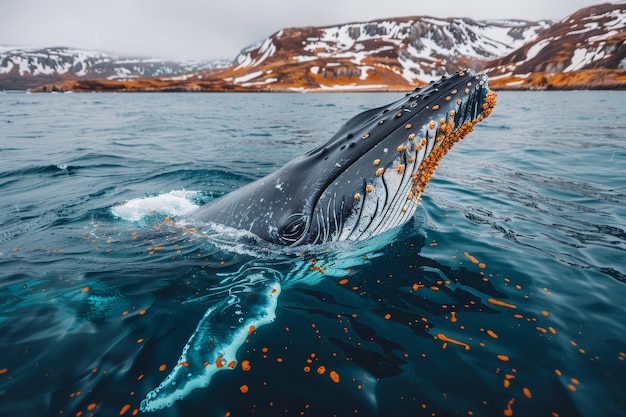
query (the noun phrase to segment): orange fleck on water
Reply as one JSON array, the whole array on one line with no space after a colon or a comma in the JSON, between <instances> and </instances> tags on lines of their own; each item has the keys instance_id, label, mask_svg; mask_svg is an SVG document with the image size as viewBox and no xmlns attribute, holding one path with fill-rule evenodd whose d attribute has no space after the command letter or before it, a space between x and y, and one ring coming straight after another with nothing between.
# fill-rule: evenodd
<instances>
[{"instance_id":1,"label":"orange fleck on water","mask_svg":"<svg viewBox=\"0 0 626 417\"><path fill-rule=\"evenodd\" d=\"M486 264L484 263L480 263L478 264L479 268L484 269L486 268Z\"/></svg>"},{"instance_id":2,"label":"orange fleck on water","mask_svg":"<svg viewBox=\"0 0 626 417\"><path fill-rule=\"evenodd\" d=\"M475 257L471 255L467 252L464 252L464 254L472 263L476 264L480 263L479 262Z\"/></svg>"},{"instance_id":3,"label":"orange fleck on water","mask_svg":"<svg viewBox=\"0 0 626 417\"><path fill-rule=\"evenodd\" d=\"M329 374L330 377L333 382L338 383L340 382L340 378L338 373L336 371L332 370Z\"/></svg>"},{"instance_id":4,"label":"orange fleck on water","mask_svg":"<svg viewBox=\"0 0 626 417\"><path fill-rule=\"evenodd\" d=\"M234 369L236 365L236 361L232 360L234 361L229 362L227 366L228 368L233 369Z\"/></svg>"},{"instance_id":5,"label":"orange fleck on water","mask_svg":"<svg viewBox=\"0 0 626 417\"><path fill-rule=\"evenodd\" d=\"M573 384L578 385L579 385L579 380L576 379L576 378L572 378L570 379Z\"/></svg>"},{"instance_id":6,"label":"orange fleck on water","mask_svg":"<svg viewBox=\"0 0 626 417\"><path fill-rule=\"evenodd\" d=\"M144 342L144 339L143 338L139 338L137 341L137 344L140 344Z\"/></svg>"},{"instance_id":7,"label":"orange fleck on water","mask_svg":"<svg viewBox=\"0 0 626 417\"><path fill-rule=\"evenodd\" d=\"M89 291L90 289L89 287L86 287L82 288L83 289L80 291L84 293Z\"/></svg>"},{"instance_id":8,"label":"orange fleck on water","mask_svg":"<svg viewBox=\"0 0 626 417\"><path fill-rule=\"evenodd\" d=\"M562 374L560 370L559 369L555 369L555 371L554 371L557 376L561 376Z\"/></svg>"},{"instance_id":9,"label":"orange fleck on water","mask_svg":"<svg viewBox=\"0 0 626 417\"><path fill-rule=\"evenodd\" d=\"M550 326L549 328L548 326L548 331L554 335L556 334L556 330L554 328Z\"/></svg>"},{"instance_id":10,"label":"orange fleck on water","mask_svg":"<svg viewBox=\"0 0 626 417\"><path fill-rule=\"evenodd\" d=\"M248 336L249 336L256 330L255 326L251 325L249 328L248 332Z\"/></svg>"},{"instance_id":11,"label":"orange fleck on water","mask_svg":"<svg viewBox=\"0 0 626 417\"><path fill-rule=\"evenodd\" d=\"M166 364L163 364L159 366L159 371L163 372L164 371L165 371L167 367Z\"/></svg>"},{"instance_id":12,"label":"orange fleck on water","mask_svg":"<svg viewBox=\"0 0 626 417\"><path fill-rule=\"evenodd\" d=\"M78 411L76 414L76 417L82 417L83 413L82 411Z\"/></svg>"},{"instance_id":13,"label":"orange fleck on water","mask_svg":"<svg viewBox=\"0 0 626 417\"><path fill-rule=\"evenodd\" d=\"M326 371L326 370L325 366L322 365L317 368L317 373L321 375L325 373Z\"/></svg>"},{"instance_id":14,"label":"orange fleck on water","mask_svg":"<svg viewBox=\"0 0 626 417\"><path fill-rule=\"evenodd\" d=\"M524 395L528 398L532 398L532 394L530 390L526 387L524 387L523 390Z\"/></svg>"},{"instance_id":15,"label":"orange fleck on water","mask_svg":"<svg viewBox=\"0 0 626 417\"><path fill-rule=\"evenodd\" d=\"M310 366L304 366L303 370L307 373L310 372L311 369Z\"/></svg>"},{"instance_id":16,"label":"orange fleck on water","mask_svg":"<svg viewBox=\"0 0 626 417\"><path fill-rule=\"evenodd\" d=\"M87 410L90 411L91 411L97 408L97 404L95 403L91 403L87 406Z\"/></svg>"},{"instance_id":17,"label":"orange fleck on water","mask_svg":"<svg viewBox=\"0 0 626 417\"><path fill-rule=\"evenodd\" d=\"M277 359L276 357L276 362L281 363L283 362L283 359L279 357Z\"/></svg>"},{"instance_id":18,"label":"orange fleck on water","mask_svg":"<svg viewBox=\"0 0 626 417\"><path fill-rule=\"evenodd\" d=\"M125 312L122 312L123 317L124 316L129 314L129 312L127 311L123 311Z\"/></svg>"},{"instance_id":19,"label":"orange fleck on water","mask_svg":"<svg viewBox=\"0 0 626 417\"><path fill-rule=\"evenodd\" d=\"M263 347L262 350L263 353L267 353L268 352L268 348L267 347Z\"/></svg>"},{"instance_id":20,"label":"orange fleck on water","mask_svg":"<svg viewBox=\"0 0 626 417\"><path fill-rule=\"evenodd\" d=\"M119 415L121 416L125 414L126 412L130 410L131 406L130 404L125 404L120 410Z\"/></svg>"},{"instance_id":21,"label":"orange fleck on water","mask_svg":"<svg viewBox=\"0 0 626 417\"><path fill-rule=\"evenodd\" d=\"M576 387L573 385L568 385L568 389L569 389L573 392L577 391L576 390Z\"/></svg>"},{"instance_id":22,"label":"orange fleck on water","mask_svg":"<svg viewBox=\"0 0 626 417\"><path fill-rule=\"evenodd\" d=\"M146 310L141 310L139 313L139 315L145 315L146 314Z\"/></svg>"},{"instance_id":23,"label":"orange fleck on water","mask_svg":"<svg viewBox=\"0 0 626 417\"><path fill-rule=\"evenodd\" d=\"M516 314L515 313L514 318L519 319L523 319L523 316L520 314Z\"/></svg>"},{"instance_id":24,"label":"orange fleck on water","mask_svg":"<svg viewBox=\"0 0 626 417\"><path fill-rule=\"evenodd\" d=\"M454 339L449 338L442 333L440 333L435 336L440 340L457 345L462 346L466 349L464 350L470 350L470 346L467 344Z\"/></svg>"},{"instance_id":25,"label":"orange fleck on water","mask_svg":"<svg viewBox=\"0 0 626 417\"><path fill-rule=\"evenodd\" d=\"M451 322L457 322L456 312L452 311L451 314Z\"/></svg>"},{"instance_id":26,"label":"orange fleck on water","mask_svg":"<svg viewBox=\"0 0 626 417\"><path fill-rule=\"evenodd\" d=\"M140 374L137 378L137 380L142 380L144 378L144 374Z\"/></svg>"},{"instance_id":27,"label":"orange fleck on water","mask_svg":"<svg viewBox=\"0 0 626 417\"><path fill-rule=\"evenodd\" d=\"M487 330L487 334L491 337L495 339L499 338L498 337L498 336L495 332L491 330Z\"/></svg>"},{"instance_id":28,"label":"orange fleck on water","mask_svg":"<svg viewBox=\"0 0 626 417\"><path fill-rule=\"evenodd\" d=\"M384 320L389 320L391 318L391 314L387 313L388 314L385 314L384 318L386 319Z\"/></svg>"},{"instance_id":29,"label":"orange fleck on water","mask_svg":"<svg viewBox=\"0 0 626 417\"><path fill-rule=\"evenodd\" d=\"M224 365L223 361L222 356L218 356L216 359L215 363L217 367L218 368L222 368Z\"/></svg>"},{"instance_id":30,"label":"orange fleck on water","mask_svg":"<svg viewBox=\"0 0 626 417\"><path fill-rule=\"evenodd\" d=\"M508 389L510 386L510 380L506 379L503 382L503 386Z\"/></svg>"},{"instance_id":31,"label":"orange fleck on water","mask_svg":"<svg viewBox=\"0 0 626 417\"><path fill-rule=\"evenodd\" d=\"M348 279L343 279L339 281L339 283L340 285L344 285L348 283Z\"/></svg>"},{"instance_id":32,"label":"orange fleck on water","mask_svg":"<svg viewBox=\"0 0 626 417\"><path fill-rule=\"evenodd\" d=\"M510 358L506 355L499 354L498 356L497 354L497 358L502 361L506 361L505 362L510 360Z\"/></svg>"},{"instance_id":33,"label":"orange fleck on water","mask_svg":"<svg viewBox=\"0 0 626 417\"><path fill-rule=\"evenodd\" d=\"M251 367L250 362L249 360L243 360L241 364L242 370L245 372L250 371Z\"/></svg>"},{"instance_id":34,"label":"orange fleck on water","mask_svg":"<svg viewBox=\"0 0 626 417\"><path fill-rule=\"evenodd\" d=\"M249 391L249 387L246 385L244 384L240 386L240 392L244 393L244 394L248 392Z\"/></svg>"},{"instance_id":35,"label":"orange fleck on water","mask_svg":"<svg viewBox=\"0 0 626 417\"><path fill-rule=\"evenodd\" d=\"M550 314L546 311L545 310L541 311L542 316L546 317Z\"/></svg>"},{"instance_id":36,"label":"orange fleck on water","mask_svg":"<svg viewBox=\"0 0 626 417\"><path fill-rule=\"evenodd\" d=\"M191 365L186 361L182 361L184 362L179 363L179 366L188 367Z\"/></svg>"},{"instance_id":37,"label":"orange fleck on water","mask_svg":"<svg viewBox=\"0 0 626 417\"><path fill-rule=\"evenodd\" d=\"M517 307L515 305L511 304L498 300L490 298L487 301L492 304L496 305L513 309L516 309Z\"/></svg>"},{"instance_id":38,"label":"orange fleck on water","mask_svg":"<svg viewBox=\"0 0 626 417\"><path fill-rule=\"evenodd\" d=\"M508 403L505 410L504 411L504 415L508 417L512 416L513 414L512 405L514 404L515 400L514 398L511 398Z\"/></svg>"},{"instance_id":39,"label":"orange fleck on water","mask_svg":"<svg viewBox=\"0 0 626 417\"><path fill-rule=\"evenodd\" d=\"M8 368L4 368L0 369L0 375L4 374L8 372Z\"/></svg>"}]
</instances>

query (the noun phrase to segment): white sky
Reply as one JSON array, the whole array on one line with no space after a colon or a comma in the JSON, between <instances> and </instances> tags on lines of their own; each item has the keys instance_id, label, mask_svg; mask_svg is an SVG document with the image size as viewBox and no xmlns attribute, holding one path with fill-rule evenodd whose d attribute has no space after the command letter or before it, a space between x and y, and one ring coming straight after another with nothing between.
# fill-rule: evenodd
<instances>
[{"instance_id":1,"label":"white sky","mask_svg":"<svg viewBox=\"0 0 626 417\"><path fill-rule=\"evenodd\" d=\"M512 18L530 20L553 19L560 20L581 8L602 2L602 0L305 0L68 0L0 0L0 45L41 47L48 46L67 46L107 52L123 55L177 59L233 59L241 49L267 37L282 28L305 26L322 26L392 17L427 15L438 17L468 17L479 20Z\"/></svg>"}]
</instances>

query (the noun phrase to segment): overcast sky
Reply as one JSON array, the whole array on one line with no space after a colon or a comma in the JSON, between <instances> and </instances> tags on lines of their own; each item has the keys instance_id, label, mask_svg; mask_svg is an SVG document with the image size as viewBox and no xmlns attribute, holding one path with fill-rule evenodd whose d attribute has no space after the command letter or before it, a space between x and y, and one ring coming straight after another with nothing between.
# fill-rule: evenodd
<instances>
[{"instance_id":1,"label":"overcast sky","mask_svg":"<svg viewBox=\"0 0 626 417\"><path fill-rule=\"evenodd\" d=\"M530 20L553 19L560 20L581 8L603 2L599 0L307 0L40 0L0 0L0 45L31 46L67 46L126 55L177 59L233 59L241 49L267 37L282 28L304 26L321 26L391 17L426 15L437 17L468 17L479 20L516 18Z\"/></svg>"}]
</instances>

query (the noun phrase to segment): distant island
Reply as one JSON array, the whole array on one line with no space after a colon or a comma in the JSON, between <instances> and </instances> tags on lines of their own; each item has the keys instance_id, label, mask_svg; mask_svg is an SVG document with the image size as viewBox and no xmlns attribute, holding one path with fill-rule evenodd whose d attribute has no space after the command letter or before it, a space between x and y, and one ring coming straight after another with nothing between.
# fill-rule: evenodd
<instances>
[{"instance_id":1,"label":"distant island","mask_svg":"<svg viewBox=\"0 0 626 417\"><path fill-rule=\"evenodd\" d=\"M37 49L0 47L0 90L28 90L40 92L91 91L370 91L409 90L451 72L468 67L488 73L492 89L506 90L626 89L626 3L605 3L582 9L560 21L476 20L461 18L406 17L345 24L336 26L291 28L280 30L258 44L244 48L233 61L178 62L113 56L97 52L58 47Z\"/></svg>"}]
</instances>

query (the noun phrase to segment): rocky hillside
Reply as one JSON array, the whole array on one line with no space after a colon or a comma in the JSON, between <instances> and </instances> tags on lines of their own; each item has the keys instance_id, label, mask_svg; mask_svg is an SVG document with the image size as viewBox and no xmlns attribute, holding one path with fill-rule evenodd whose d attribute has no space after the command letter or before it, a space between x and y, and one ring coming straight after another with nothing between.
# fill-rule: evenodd
<instances>
[{"instance_id":1,"label":"rocky hillside","mask_svg":"<svg viewBox=\"0 0 626 417\"><path fill-rule=\"evenodd\" d=\"M626 84L626 3L606 3L581 10L553 25L538 37L510 54L489 63L487 70L491 80L489 84L502 88L539 89L586 88L623 88Z\"/></svg>"},{"instance_id":2,"label":"rocky hillside","mask_svg":"<svg viewBox=\"0 0 626 417\"><path fill-rule=\"evenodd\" d=\"M94 90L139 91L239 91L406 90L467 66L490 74L492 87L499 89L525 89L626 88L626 2L603 4L583 9L559 22L493 21L477 21L461 18L406 17L325 27L290 28L279 31L258 44L246 48L227 66L197 64L195 68L153 62L151 68L138 64L98 73L98 64L76 64L71 60L47 74L37 65L18 64L17 58L8 58L0 48L0 87L4 72L43 82L44 76L55 77L37 91L90 91Z\"/></svg>"},{"instance_id":3,"label":"rocky hillside","mask_svg":"<svg viewBox=\"0 0 626 417\"><path fill-rule=\"evenodd\" d=\"M236 59L232 74L225 74L225 79L241 87L279 86L283 88L331 89L366 88L405 88L439 78L442 74L466 67L482 67L486 61L508 54L538 36L550 27L548 22L500 21L477 21L459 18L439 19L428 17L414 17L410 18L390 19L320 28L316 27L286 29L274 34L263 42L242 51Z\"/></svg>"},{"instance_id":4,"label":"rocky hillside","mask_svg":"<svg viewBox=\"0 0 626 417\"><path fill-rule=\"evenodd\" d=\"M137 78L174 76L194 71L210 69L229 65L229 62L212 61L192 62L179 62L140 58L124 58L103 53L62 47L44 48L22 48L0 47L0 90L23 90L61 81L84 79L128 80Z\"/></svg>"}]
</instances>

